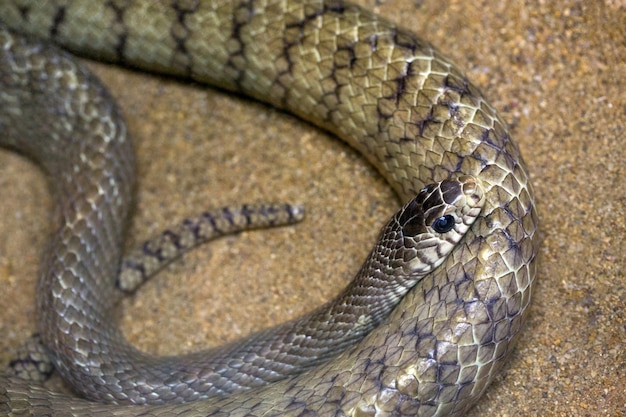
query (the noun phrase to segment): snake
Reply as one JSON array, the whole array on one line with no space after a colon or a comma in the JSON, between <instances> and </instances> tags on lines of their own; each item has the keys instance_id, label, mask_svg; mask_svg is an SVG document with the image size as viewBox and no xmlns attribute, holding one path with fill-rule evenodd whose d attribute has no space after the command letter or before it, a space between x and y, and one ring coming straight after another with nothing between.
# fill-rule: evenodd
<instances>
[{"instance_id":1,"label":"snake","mask_svg":"<svg viewBox=\"0 0 626 417\"><path fill-rule=\"evenodd\" d=\"M458 68L427 41L356 5L338 0L174 0L170 1L4 0L0 3L0 88L0 145L16 149L34 159L48 174L56 199L55 230L44 253L37 291L38 331L57 371L79 396L51 391L41 384L0 374L0 411L8 415L277 416L461 416L478 401L512 352L529 311L536 268L538 218L527 169L502 117ZM135 179L134 156L128 132L108 90L76 60L50 42L76 54L204 83L245 95L291 113L337 136L362 154L387 180L404 204L384 227L351 289L310 314L227 347L243 354L207 369L201 353L178 357L153 357L130 347L110 318ZM369 311L383 286L391 291L380 308Z\"/></svg>"}]
</instances>

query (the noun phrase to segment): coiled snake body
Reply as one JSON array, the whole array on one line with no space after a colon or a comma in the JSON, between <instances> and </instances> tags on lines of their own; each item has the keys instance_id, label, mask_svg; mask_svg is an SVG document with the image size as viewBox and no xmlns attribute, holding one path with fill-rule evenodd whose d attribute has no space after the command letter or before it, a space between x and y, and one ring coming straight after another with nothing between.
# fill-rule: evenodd
<instances>
[{"instance_id":1,"label":"coiled snake body","mask_svg":"<svg viewBox=\"0 0 626 417\"><path fill-rule=\"evenodd\" d=\"M455 204L461 196L470 202L480 189L480 215L468 223L442 264L418 276L413 270L405 274L418 283L388 316L364 320L358 306L342 303L342 315L357 321L331 331L318 319L312 335L341 348L363 337L360 319L377 328L337 357L330 347L320 348L320 365L315 358L301 367L314 367L299 377L285 370L282 381L224 398L204 399L235 368L249 375L243 382L227 382L211 396L238 391L272 381L275 362L288 367L300 359L288 349L296 345L306 350L307 333L263 332L250 342L254 349L208 373L199 363L202 357L153 358L130 347L107 317L115 298L114 288L134 176L132 154L124 126L106 90L78 64L54 48L33 44L5 30L0 31L0 129L0 144L17 148L35 158L52 177L58 201L59 226L45 255L38 293L39 330L58 370L83 397L120 404L102 404L51 392L36 384L0 375L0 412L57 415L359 415L461 415L478 399L511 351L525 317L535 273L537 219L526 169L502 119L464 75L429 44L375 15L342 1L145 1L95 2L90 0L42 1L3 0L0 4L0 22L20 32L51 40L77 53L193 79L243 93L289 111L332 132L365 155L408 203L389 224L403 224L401 244L389 243L385 233L379 242L363 269L366 281L389 275L403 286L405 270L414 262L407 248L420 246L408 237L406 224L427 215L410 215L426 184L440 183L442 191L455 186ZM269 337L270 348L260 344Z\"/></svg>"}]
</instances>

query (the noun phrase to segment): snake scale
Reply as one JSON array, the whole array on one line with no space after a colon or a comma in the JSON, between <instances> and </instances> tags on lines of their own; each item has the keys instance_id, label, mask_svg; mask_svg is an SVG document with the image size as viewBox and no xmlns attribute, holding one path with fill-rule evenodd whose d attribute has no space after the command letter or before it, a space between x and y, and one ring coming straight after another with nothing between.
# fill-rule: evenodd
<instances>
[{"instance_id":1,"label":"snake scale","mask_svg":"<svg viewBox=\"0 0 626 417\"><path fill-rule=\"evenodd\" d=\"M202 395L208 376L196 371L196 357L153 358L130 347L109 319L134 178L132 148L117 110L105 88L68 55L5 30L0 31L0 144L15 148L35 159L49 175L57 198L57 229L44 256L37 294L38 329L58 371L81 396L112 405L52 392L40 385L10 376L0 376L0 412L15 415L194 415L406 416L463 415L481 396L513 348L527 313L535 272L537 218L526 168L503 120L459 70L427 42L362 8L336 0L175 0L167 1L113 0L1 0L0 22L16 32L54 42L78 54L191 79L250 96L293 113L335 134L363 154L378 169L407 204L391 220L361 271L414 277L416 240L410 236L436 224L428 224L424 193L435 193L445 204L480 200L481 212L439 258L441 263L414 280L415 285L386 318L376 316L376 328L344 352L305 364L310 370L262 387L208 399ZM258 367L250 379L263 378L265 354L310 337L289 335L244 356ZM344 315L360 323L346 323L349 329L359 328L363 313L351 314L352 304L342 304ZM310 339L324 338L325 324L316 320ZM344 334L329 332L328 345ZM455 188L454 197L448 201L445 190ZM277 358L288 365L293 358L288 355ZM230 364L237 370L246 360L237 360Z\"/></svg>"}]
</instances>

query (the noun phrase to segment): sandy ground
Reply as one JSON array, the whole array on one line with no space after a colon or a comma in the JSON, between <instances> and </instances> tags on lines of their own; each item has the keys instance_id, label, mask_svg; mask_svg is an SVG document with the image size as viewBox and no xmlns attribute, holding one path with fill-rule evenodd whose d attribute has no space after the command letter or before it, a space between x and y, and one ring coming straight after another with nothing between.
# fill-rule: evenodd
<instances>
[{"instance_id":1,"label":"sandy ground","mask_svg":"<svg viewBox=\"0 0 626 417\"><path fill-rule=\"evenodd\" d=\"M525 416L575 416L626 415L626 250L625 128L626 116L626 4L621 0L516 2L510 1L365 0L360 2L428 38L462 67L509 122L531 173L542 223L538 275L531 315L512 359L470 415ZM382 178L356 153L327 134L295 118L265 106L204 87L97 64L89 64L118 99L135 140L140 181L129 246L202 209L240 202L285 201L306 203L308 217L301 225L228 237L197 250L182 259L122 303L122 325L127 336L140 348L159 354L187 352L218 344L308 311L340 290L357 270L383 222L399 204ZM44 175L27 160L0 149L0 320L0 363L6 362L23 339L34 330L34 285L39 260L48 229L51 201Z\"/></svg>"}]
</instances>

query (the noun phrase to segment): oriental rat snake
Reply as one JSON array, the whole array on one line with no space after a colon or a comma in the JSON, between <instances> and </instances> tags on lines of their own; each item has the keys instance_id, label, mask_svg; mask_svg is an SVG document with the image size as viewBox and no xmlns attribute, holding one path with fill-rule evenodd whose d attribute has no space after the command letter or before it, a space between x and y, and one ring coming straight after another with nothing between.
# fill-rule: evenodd
<instances>
[{"instance_id":1,"label":"oriental rat snake","mask_svg":"<svg viewBox=\"0 0 626 417\"><path fill-rule=\"evenodd\" d=\"M179 1L1 0L0 9L0 89L0 143L32 157L49 174L57 200L57 228L44 255L37 296L38 330L57 371L83 398L67 396L13 376L0 376L0 412L18 415L306 415L399 416L462 415L481 396L513 348L527 312L535 273L537 218L526 168L503 120L459 70L426 41L363 9L341 1L266 0L262 1ZM134 182L133 155L125 127L106 89L69 55L37 38L82 55L191 79L248 95L293 113L333 133L363 154L383 175L407 204L391 219L351 287L330 304L303 317L213 352L219 359L216 365L204 365L204 352L183 357L157 358L138 351L126 342L108 316L113 305L125 225ZM384 280L390 280L391 296L378 294Z\"/></svg>"}]
</instances>

